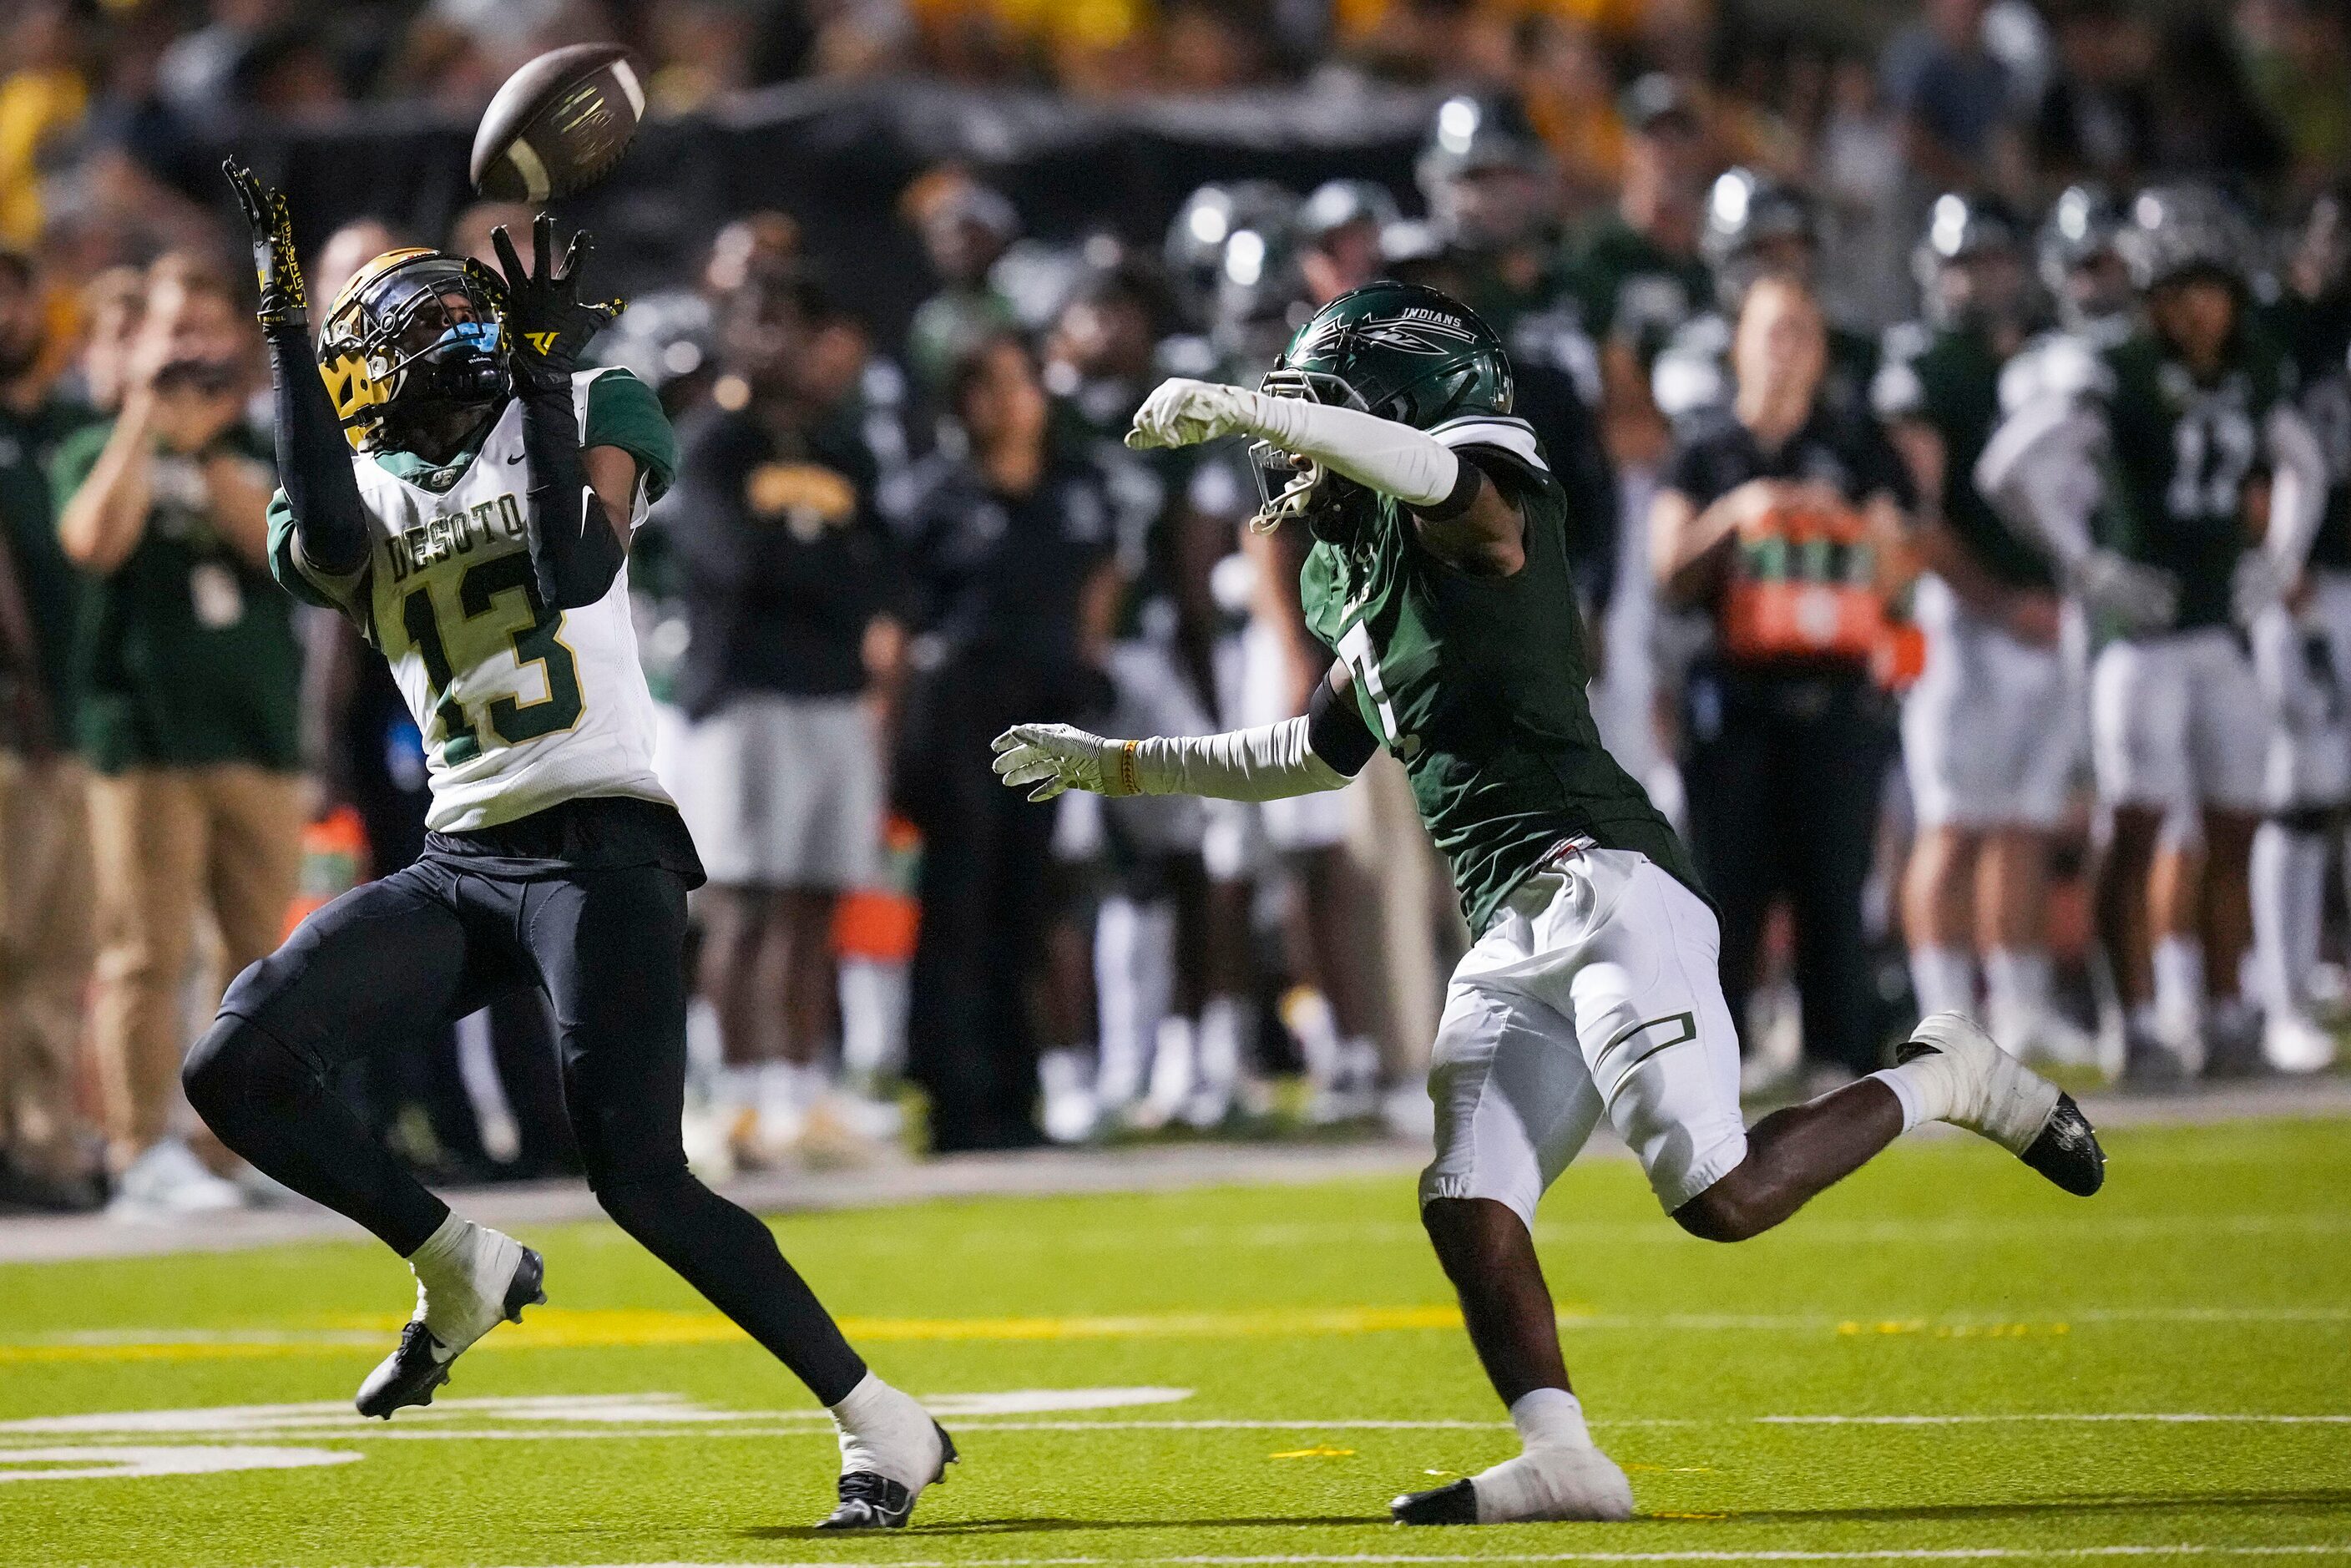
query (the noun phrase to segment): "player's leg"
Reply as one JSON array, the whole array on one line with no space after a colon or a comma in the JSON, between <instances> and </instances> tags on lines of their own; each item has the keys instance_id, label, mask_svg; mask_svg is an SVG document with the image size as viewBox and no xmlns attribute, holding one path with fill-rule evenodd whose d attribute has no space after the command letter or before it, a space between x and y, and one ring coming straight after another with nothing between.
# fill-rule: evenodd
<instances>
[{"instance_id":1,"label":"player's leg","mask_svg":"<svg viewBox=\"0 0 2351 1568\"><path fill-rule=\"evenodd\" d=\"M789 1368L834 1415L842 1439L841 1509L827 1522L841 1528L902 1525L921 1489L939 1478L954 1449L918 1404L871 1374L762 1222L689 1175L681 1137L685 1059L685 997L679 958L686 929L684 879L663 868L644 867L503 885L499 893L516 905L513 919L553 1007L563 1058L566 1103L591 1186L611 1218Z\"/></svg>"},{"instance_id":2,"label":"player's leg","mask_svg":"<svg viewBox=\"0 0 2351 1568\"><path fill-rule=\"evenodd\" d=\"M1962 614L1953 594L1936 578L1919 583L1916 615L1928 642L1925 668L1903 702L1900 729L1904 768L1916 815L1917 833L1901 885L1901 906L1914 993L1920 1013L1975 1010L1975 898L1986 795L1997 780L1997 749L1989 744L1985 662L1988 631Z\"/></svg>"},{"instance_id":3,"label":"player's leg","mask_svg":"<svg viewBox=\"0 0 2351 1568\"><path fill-rule=\"evenodd\" d=\"M277 951L248 967L231 987L216 1019L190 1053L182 1072L187 1098L224 1144L273 1179L362 1225L409 1261L419 1281L418 1309L398 1348L361 1385L360 1413L386 1416L403 1405L429 1402L452 1360L499 1322L517 1318L523 1305L542 1299L538 1254L502 1235L458 1218L366 1130L330 1085L338 1067L371 1051L407 1044L467 1009L479 985L464 922L448 898L448 876L427 862L352 890L308 918Z\"/></svg>"},{"instance_id":4,"label":"player's leg","mask_svg":"<svg viewBox=\"0 0 2351 1568\"><path fill-rule=\"evenodd\" d=\"M2204 860L2197 927L2203 952L2210 1036L2231 1063L2248 1067L2258 1050L2259 1019L2242 993L2242 977L2252 937L2249 874L2251 846L2261 820L2268 740L2261 686L2251 661L2231 634L2215 632L2204 640L2193 712L2192 756L2204 811Z\"/></svg>"},{"instance_id":5,"label":"player's leg","mask_svg":"<svg viewBox=\"0 0 2351 1568\"><path fill-rule=\"evenodd\" d=\"M2154 950L2158 943L2153 882L2168 810L2191 787L2187 768L2188 698L2168 640L2145 643L2114 642L2100 652L2093 673L2091 695L2092 758L2098 796L2109 821L2093 871L2093 917L2121 1015L2117 1030L2151 1044L2158 1039Z\"/></svg>"},{"instance_id":6,"label":"player's leg","mask_svg":"<svg viewBox=\"0 0 2351 1568\"><path fill-rule=\"evenodd\" d=\"M1471 1342L1521 1437L1522 1453L1450 1486L1396 1498L1391 1511L1402 1523L1450 1524L1541 1520L1621 1520L1631 1516L1631 1493L1622 1471L1593 1445L1562 1363L1554 1307L1531 1240L1532 1214L1542 1191L1580 1149L1603 1111L1569 1021L1553 1009L1479 977L1496 969L1522 965L1537 954L1536 919L1562 878L1543 876L1513 899L1457 970L1432 1054L1428 1088L1436 1106L1437 1154L1421 1182L1423 1224L1458 1297Z\"/></svg>"}]
</instances>

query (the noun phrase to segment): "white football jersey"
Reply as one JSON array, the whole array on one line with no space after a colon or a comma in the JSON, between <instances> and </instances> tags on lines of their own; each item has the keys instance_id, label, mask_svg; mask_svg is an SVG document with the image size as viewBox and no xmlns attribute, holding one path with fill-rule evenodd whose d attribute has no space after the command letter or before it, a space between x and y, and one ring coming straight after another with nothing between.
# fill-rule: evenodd
<instances>
[{"instance_id":1,"label":"white football jersey","mask_svg":"<svg viewBox=\"0 0 2351 1568\"><path fill-rule=\"evenodd\" d=\"M562 612L542 607L528 551L525 510L530 482L520 401L508 401L475 455L445 491L424 488L361 454L353 460L373 539L370 564L361 580L331 582L294 560L314 585L350 609L387 659L425 743L432 796L427 825L442 831L475 830L512 821L577 797L624 796L669 802L652 768L655 713L639 659L624 568L601 601ZM576 374L573 403L585 430L590 384L607 370ZM642 521L648 498L641 475L631 526Z\"/></svg>"}]
</instances>

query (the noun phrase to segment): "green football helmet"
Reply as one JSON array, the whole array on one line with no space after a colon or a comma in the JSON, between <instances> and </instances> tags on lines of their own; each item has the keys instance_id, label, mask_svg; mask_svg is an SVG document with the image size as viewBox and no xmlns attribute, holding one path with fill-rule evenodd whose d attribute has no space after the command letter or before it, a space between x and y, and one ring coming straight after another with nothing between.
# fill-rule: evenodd
<instances>
[{"instance_id":1,"label":"green football helmet","mask_svg":"<svg viewBox=\"0 0 2351 1568\"><path fill-rule=\"evenodd\" d=\"M1348 407L1423 430L1469 414L1510 415L1514 402L1514 379L1508 354L1495 333L1473 310L1449 296L1425 286L1383 280L1332 298L1300 327L1259 388L1263 393ZM1288 518L1332 518L1361 488L1260 441L1249 449L1262 502L1254 525L1269 530Z\"/></svg>"}]
</instances>

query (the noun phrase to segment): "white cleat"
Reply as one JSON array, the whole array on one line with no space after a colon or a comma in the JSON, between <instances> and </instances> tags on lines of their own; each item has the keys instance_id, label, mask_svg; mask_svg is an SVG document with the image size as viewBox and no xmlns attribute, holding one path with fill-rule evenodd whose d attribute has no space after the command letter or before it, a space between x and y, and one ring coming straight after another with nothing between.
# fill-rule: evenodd
<instances>
[{"instance_id":1,"label":"white cleat","mask_svg":"<svg viewBox=\"0 0 2351 1568\"><path fill-rule=\"evenodd\" d=\"M2104 1155L2089 1123L2070 1096L2005 1052L1987 1033L1961 1014L1944 1012L1923 1019L1896 1056L1905 1065L1933 1057L1949 1076L1951 1111L1944 1119L2004 1146L2057 1186L2080 1197L2094 1194L2103 1183Z\"/></svg>"},{"instance_id":2,"label":"white cleat","mask_svg":"<svg viewBox=\"0 0 2351 1568\"><path fill-rule=\"evenodd\" d=\"M2274 1012L2263 1027L2262 1048L2263 1059L2273 1071L2290 1074L2306 1074L2324 1071L2334 1063L2338 1047L2332 1033L2304 1014Z\"/></svg>"},{"instance_id":3,"label":"white cleat","mask_svg":"<svg viewBox=\"0 0 2351 1568\"><path fill-rule=\"evenodd\" d=\"M1391 1516L1398 1524L1428 1525L1572 1521L1621 1522L1633 1518L1632 1490L1624 1471L1602 1451L1588 1446L1537 1448L1447 1487L1400 1496L1391 1503Z\"/></svg>"},{"instance_id":4,"label":"white cleat","mask_svg":"<svg viewBox=\"0 0 2351 1568\"><path fill-rule=\"evenodd\" d=\"M150 1146L124 1170L106 1211L109 1219L134 1223L161 1223L198 1215L226 1212L246 1207L246 1195L234 1183L212 1173L183 1141L168 1137Z\"/></svg>"},{"instance_id":5,"label":"white cleat","mask_svg":"<svg viewBox=\"0 0 2351 1568\"><path fill-rule=\"evenodd\" d=\"M915 1399L870 1375L850 1396L833 1408L841 1458L837 1509L815 1527L827 1531L903 1528L922 1491L946 1479L946 1467L960 1459L953 1441Z\"/></svg>"}]
</instances>

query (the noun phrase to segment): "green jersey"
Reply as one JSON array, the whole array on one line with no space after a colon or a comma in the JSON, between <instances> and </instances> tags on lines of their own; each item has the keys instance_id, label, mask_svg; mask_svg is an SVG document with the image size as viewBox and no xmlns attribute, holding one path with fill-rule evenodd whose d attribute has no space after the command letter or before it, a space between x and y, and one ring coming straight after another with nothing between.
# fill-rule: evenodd
<instances>
[{"instance_id":1,"label":"green jersey","mask_svg":"<svg viewBox=\"0 0 2351 1568\"><path fill-rule=\"evenodd\" d=\"M76 640L82 581L65 558L57 535L49 467L65 439L93 418L87 409L63 399L47 399L22 414L0 406L0 526L5 526L22 594L30 616L57 746L70 747L77 744Z\"/></svg>"},{"instance_id":2,"label":"green jersey","mask_svg":"<svg viewBox=\"0 0 2351 1568\"><path fill-rule=\"evenodd\" d=\"M2101 544L2175 574L2181 591L2176 629L2224 625L2231 620L2231 583L2236 566L2250 539L2247 513L2248 488L2262 457L2263 421L2292 384L2292 367L2266 335L2250 322L2239 333L2219 374L2201 382L2157 339L2143 331L2104 352L2101 396L2111 437L2105 497L2096 527Z\"/></svg>"},{"instance_id":3,"label":"green jersey","mask_svg":"<svg viewBox=\"0 0 2351 1568\"><path fill-rule=\"evenodd\" d=\"M1648 368L1679 328L1699 311L1711 308L1715 298L1710 271L1696 255L1677 257L1613 214L1593 231L1575 263L1574 288L1583 302L1586 325L1596 339L1630 344L1644 369Z\"/></svg>"},{"instance_id":4,"label":"green jersey","mask_svg":"<svg viewBox=\"0 0 2351 1568\"><path fill-rule=\"evenodd\" d=\"M300 658L288 601L276 591L266 570L243 557L214 528L207 506L202 462L224 453L266 465L266 445L240 426L201 455L156 454L152 463L152 505L139 542L123 562L103 577L86 577L76 620L74 672L81 694L76 730L90 766L107 775L140 767L183 767L237 761L288 771L299 764L298 717ZM61 444L51 467L59 514L88 478L114 427L107 421L85 426Z\"/></svg>"},{"instance_id":5,"label":"green jersey","mask_svg":"<svg viewBox=\"0 0 2351 1568\"><path fill-rule=\"evenodd\" d=\"M1969 556L1996 581L2009 588L2047 590L2054 587L2053 565L2043 552L2011 529L1978 490L1972 476L2000 416L2000 380L2003 361L1988 337L1980 330L1916 327L1888 332L1883 360L1872 387L1872 401L1878 418L1889 423L1916 420L1934 429L1943 446L1942 520Z\"/></svg>"},{"instance_id":6,"label":"green jersey","mask_svg":"<svg viewBox=\"0 0 2351 1568\"><path fill-rule=\"evenodd\" d=\"M2296 402L2319 445L2326 465L2329 487L2325 515L2307 558L2312 567L2351 573L2351 291L2340 290L2313 302L2290 294L2273 306L2268 320L2274 338L2294 357L2299 371Z\"/></svg>"},{"instance_id":7,"label":"green jersey","mask_svg":"<svg viewBox=\"0 0 2351 1568\"><path fill-rule=\"evenodd\" d=\"M1365 493L1335 526L1321 528L1301 573L1307 627L1351 667L1358 707L1374 735L1405 766L1422 818L1448 861L1471 929L1481 929L1505 897L1565 841L1640 852L1697 891L1701 886L1684 846L1642 789L1602 746L1587 703L1584 633L1568 567L1565 499L1528 426L1513 418L1478 413L1437 426L1431 434L1455 449L1476 447L1520 507L1525 522L1525 564L1509 578L1473 577L1443 564L1422 546L1402 503Z\"/></svg>"}]
</instances>

